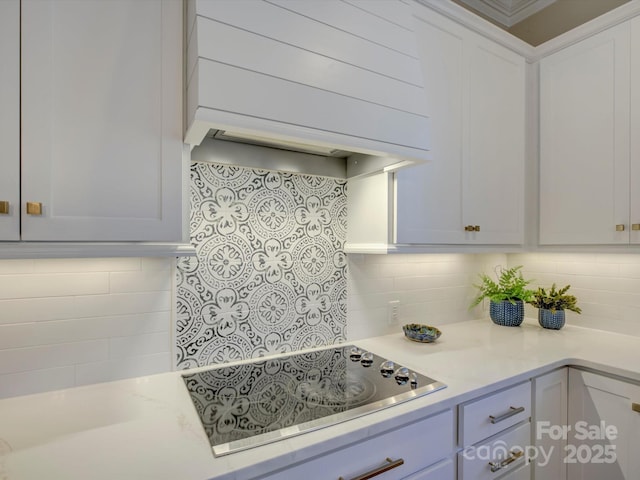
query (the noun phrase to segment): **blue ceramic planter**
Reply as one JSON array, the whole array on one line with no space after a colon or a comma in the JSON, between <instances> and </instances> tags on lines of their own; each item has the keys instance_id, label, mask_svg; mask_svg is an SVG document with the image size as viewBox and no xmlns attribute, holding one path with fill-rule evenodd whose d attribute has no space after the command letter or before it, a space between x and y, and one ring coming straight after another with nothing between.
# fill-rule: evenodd
<instances>
[{"instance_id":1,"label":"blue ceramic planter","mask_svg":"<svg viewBox=\"0 0 640 480\"><path fill-rule=\"evenodd\" d=\"M518 326L524 321L524 303L519 300L512 304L512 303L508 301L496 302L490 301L490 317L494 324L504 326Z\"/></svg>"},{"instance_id":2,"label":"blue ceramic planter","mask_svg":"<svg viewBox=\"0 0 640 480\"><path fill-rule=\"evenodd\" d=\"M544 328L558 330L564 326L565 322L565 310L556 310L555 312L547 309L538 309L538 319L539 325Z\"/></svg>"}]
</instances>

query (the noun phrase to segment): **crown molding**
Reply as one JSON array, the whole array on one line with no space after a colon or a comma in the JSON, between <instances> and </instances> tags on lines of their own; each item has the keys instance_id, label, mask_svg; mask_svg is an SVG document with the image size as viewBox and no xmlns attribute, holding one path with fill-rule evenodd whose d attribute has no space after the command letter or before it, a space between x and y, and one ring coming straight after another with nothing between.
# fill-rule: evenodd
<instances>
[{"instance_id":1,"label":"crown molding","mask_svg":"<svg viewBox=\"0 0 640 480\"><path fill-rule=\"evenodd\" d=\"M419 7L414 9L414 16L420 19L428 21L428 10L435 11L481 35L523 56L528 63L534 63L545 57L562 49L628 20L640 14L640 0L633 0L623 5L565 33L536 47L532 46L464 8L448 0L413 0Z\"/></svg>"}]
</instances>

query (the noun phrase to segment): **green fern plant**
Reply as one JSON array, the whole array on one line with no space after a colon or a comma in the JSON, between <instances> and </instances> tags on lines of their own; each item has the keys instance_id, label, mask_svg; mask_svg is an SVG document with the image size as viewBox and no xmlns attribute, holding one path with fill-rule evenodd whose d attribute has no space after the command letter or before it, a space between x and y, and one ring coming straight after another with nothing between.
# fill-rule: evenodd
<instances>
[{"instance_id":1,"label":"green fern plant","mask_svg":"<svg viewBox=\"0 0 640 480\"><path fill-rule=\"evenodd\" d=\"M544 288L538 288L534 293L532 298L528 303L537 308L550 310L555 313L558 310L569 310L580 314L581 310L577 305L577 300L575 296L566 294L570 287L570 284L558 290L557 291L555 282L547 292Z\"/></svg>"},{"instance_id":2,"label":"green fern plant","mask_svg":"<svg viewBox=\"0 0 640 480\"><path fill-rule=\"evenodd\" d=\"M472 285L479 290L479 294L473 301L470 308L479 304L483 299L487 298L494 302L498 303L504 301L508 301L513 304L517 301L529 302L532 298L534 293L533 290L526 288L533 280L525 280L520 270L523 266L517 266L509 269L499 268L497 282L485 274L479 274L482 283Z\"/></svg>"}]
</instances>

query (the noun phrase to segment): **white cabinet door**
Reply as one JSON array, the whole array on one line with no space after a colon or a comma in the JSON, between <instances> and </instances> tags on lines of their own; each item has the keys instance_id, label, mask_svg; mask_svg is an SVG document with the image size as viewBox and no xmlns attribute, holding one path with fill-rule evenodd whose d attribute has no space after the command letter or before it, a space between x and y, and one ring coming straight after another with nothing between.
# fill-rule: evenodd
<instances>
[{"instance_id":1,"label":"white cabinet door","mask_svg":"<svg viewBox=\"0 0 640 480\"><path fill-rule=\"evenodd\" d=\"M464 93L467 112L463 129L463 170L462 181L463 225L480 227L480 231L465 235L467 239L476 243L497 244L521 244L524 240L524 219L525 77L525 63L522 57L481 37L465 50L469 67Z\"/></svg>"},{"instance_id":2,"label":"white cabinet door","mask_svg":"<svg viewBox=\"0 0 640 480\"><path fill-rule=\"evenodd\" d=\"M430 11L429 16L421 17L417 29L432 131L431 163L401 170L397 174L397 243L418 244L517 244L523 243L524 207L524 141L525 63L522 57ZM479 227L479 231L464 231L469 226Z\"/></svg>"},{"instance_id":3,"label":"white cabinet door","mask_svg":"<svg viewBox=\"0 0 640 480\"><path fill-rule=\"evenodd\" d=\"M640 458L637 447L640 443L640 413L633 411L634 402L640 404L640 386L589 372L573 369L569 370L569 425L572 429L568 436L568 449L566 453L569 480L636 480L640 471ZM640 409L639 404L634 407Z\"/></svg>"},{"instance_id":4,"label":"white cabinet door","mask_svg":"<svg viewBox=\"0 0 640 480\"><path fill-rule=\"evenodd\" d=\"M43 209L41 216L26 215L23 207L22 240L123 241L181 241L182 135L182 62L182 3L170 0L103 1L99 0L22 0L22 202L41 202Z\"/></svg>"},{"instance_id":5,"label":"white cabinet door","mask_svg":"<svg viewBox=\"0 0 640 480\"><path fill-rule=\"evenodd\" d=\"M0 240L18 240L20 233L19 226L20 212L19 201L20 175L19 171L20 165L20 40L20 0L2 0L0 4L0 63L2 67L0 71L0 203L0 233Z\"/></svg>"},{"instance_id":6,"label":"white cabinet door","mask_svg":"<svg viewBox=\"0 0 640 480\"><path fill-rule=\"evenodd\" d=\"M532 424L532 443L536 448L537 456L532 461L535 480L545 480L549 479L562 480L567 479L566 465L564 461L566 452L567 438L563 435L558 433L558 429L568 424L568 368L562 368L533 379L534 399Z\"/></svg>"},{"instance_id":7,"label":"white cabinet door","mask_svg":"<svg viewBox=\"0 0 640 480\"><path fill-rule=\"evenodd\" d=\"M629 22L612 28L543 59L540 63L540 244L605 244L628 243L629 239L629 82Z\"/></svg>"},{"instance_id":8,"label":"white cabinet door","mask_svg":"<svg viewBox=\"0 0 640 480\"><path fill-rule=\"evenodd\" d=\"M630 157L631 161L630 168L630 183L631 187L630 196L630 222L631 226L630 237L631 243L640 243L640 135L636 134L640 131L640 15L631 20L630 24L631 48L630 56L631 60L630 71L631 98L630 102L631 106L630 119Z\"/></svg>"}]
</instances>

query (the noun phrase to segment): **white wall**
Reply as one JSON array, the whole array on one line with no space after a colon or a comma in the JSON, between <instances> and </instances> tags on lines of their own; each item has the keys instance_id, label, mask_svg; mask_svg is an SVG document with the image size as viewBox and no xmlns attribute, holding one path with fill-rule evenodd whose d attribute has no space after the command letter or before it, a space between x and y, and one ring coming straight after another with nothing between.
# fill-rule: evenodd
<instances>
[{"instance_id":1,"label":"white wall","mask_svg":"<svg viewBox=\"0 0 640 480\"><path fill-rule=\"evenodd\" d=\"M171 292L175 265L175 259L122 258L118 259L9 260L0 260L0 398L168 371L172 369L172 346L171 311L173 304Z\"/></svg>"},{"instance_id":2,"label":"white wall","mask_svg":"<svg viewBox=\"0 0 640 480\"><path fill-rule=\"evenodd\" d=\"M578 254L556 253L529 253L508 255L509 266L523 265L523 273L526 278L535 279L533 285L548 287L555 282L558 286L571 285L570 293L575 295L582 310L581 316L567 311L567 323L575 325L640 336L640 254ZM533 307L527 306L526 316L537 318L537 312Z\"/></svg>"},{"instance_id":3,"label":"white wall","mask_svg":"<svg viewBox=\"0 0 640 480\"><path fill-rule=\"evenodd\" d=\"M477 318L488 317L488 312L484 312L482 305L470 310L469 306L478 291L472 285L478 282L481 271L491 275L497 265L507 266L507 254L480 254L362 255L348 254L348 281L347 336L350 341L370 336L383 335L401 331L401 325L409 323L421 323L437 326ZM400 300L398 325L388 325L388 303L392 300Z\"/></svg>"}]
</instances>

